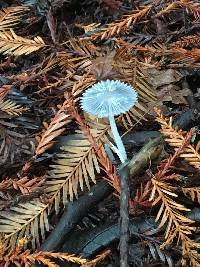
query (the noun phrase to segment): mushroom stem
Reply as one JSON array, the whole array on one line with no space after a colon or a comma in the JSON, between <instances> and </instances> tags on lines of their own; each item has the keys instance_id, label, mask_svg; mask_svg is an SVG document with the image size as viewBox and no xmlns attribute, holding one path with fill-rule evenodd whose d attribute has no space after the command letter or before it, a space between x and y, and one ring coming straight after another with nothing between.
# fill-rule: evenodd
<instances>
[{"instance_id":1,"label":"mushroom stem","mask_svg":"<svg viewBox=\"0 0 200 267\"><path fill-rule=\"evenodd\" d=\"M115 121L114 116L110 115L109 116L109 120L111 128L114 138L116 145L117 145L118 153L117 153L122 163L123 163L127 160L127 156L124 145L118 131Z\"/></svg>"}]
</instances>

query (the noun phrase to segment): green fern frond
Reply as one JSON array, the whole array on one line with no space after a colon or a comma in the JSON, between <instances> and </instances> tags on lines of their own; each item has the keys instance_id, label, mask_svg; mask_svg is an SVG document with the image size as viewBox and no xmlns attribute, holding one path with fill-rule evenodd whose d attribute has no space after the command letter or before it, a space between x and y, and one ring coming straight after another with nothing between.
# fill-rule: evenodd
<instances>
[{"instance_id":1,"label":"green fern frond","mask_svg":"<svg viewBox=\"0 0 200 267\"><path fill-rule=\"evenodd\" d=\"M1 10L0 11L0 31L4 31L14 27L15 26L17 25L22 18L25 12L29 11L29 7L27 6L18 6L14 7L8 7Z\"/></svg>"},{"instance_id":2,"label":"green fern frond","mask_svg":"<svg viewBox=\"0 0 200 267\"><path fill-rule=\"evenodd\" d=\"M45 44L41 37L38 36L36 37L32 40L22 37L16 35L12 29L10 29L10 32L0 32L0 53L2 53L5 55L12 55L16 56L27 55L40 49L46 46L45 45Z\"/></svg>"},{"instance_id":3,"label":"green fern frond","mask_svg":"<svg viewBox=\"0 0 200 267\"><path fill-rule=\"evenodd\" d=\"M17 104L10 100L0 100L0 111L6 112L7 114L12 115L19 116L23 112L28 109L23 107L22 106Z\"/></svg>"}]
</instances>

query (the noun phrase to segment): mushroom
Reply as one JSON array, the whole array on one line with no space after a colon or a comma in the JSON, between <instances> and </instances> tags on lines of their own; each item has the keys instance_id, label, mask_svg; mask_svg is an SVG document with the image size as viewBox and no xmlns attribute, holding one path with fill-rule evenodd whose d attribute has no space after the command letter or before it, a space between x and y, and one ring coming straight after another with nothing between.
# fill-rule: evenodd
<instances>
[{"instance_id":1,"label":"mushroom","mask_svg":"<svg viewBox=\"0 0 200 267\"><path fill-rule=\"evenodd\" d=\"M107 81L102 81L95 84L83 93L83 95L81 98L81 106L83 110L87 112L100 118L107 117L109 118L109 120L113 136L117 147L113 146L113 149L117 154L123 164L127 159L127 155L121 138L117 129L115 121L114 116L125 113L134 105L137 100L138 96L137 92L130 86L118 80L105 80Z\"/></svg>"}]
</instances>

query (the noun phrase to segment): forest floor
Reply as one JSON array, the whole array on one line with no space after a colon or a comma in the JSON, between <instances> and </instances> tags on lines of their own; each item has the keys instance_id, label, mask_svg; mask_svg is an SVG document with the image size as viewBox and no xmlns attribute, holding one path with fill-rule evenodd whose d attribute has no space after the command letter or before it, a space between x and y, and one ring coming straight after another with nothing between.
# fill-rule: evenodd
<instances>
[{"instance_id":1,"label":"forest floor","mask_svg":"<svg viewBox=\"0 0 200 267\"><path fill-rule=\"evenodd\" d=\"M86 1L72 0L0 0L0 266L57 266L106 266L110 267L127 266L157 267L162 266L200 266L199 240L200 204L200 183L199 179L200 159L200 29L200 4L198 0L159 1L155 0L91 0ZM117 80L131 87L138 96L137 102L125 113L114 117L128 156L127 166L128 174L127 198L128 216L126 223L122 223L127 215L123 205L123 197L121 164L118 156L109 149L114 143L113 135L107 118L99 118L82 110L80 100L84 92L95 84L108 80ZM124 226L130 228L124 238L128 252L119 245L123 238L122 232ZM122 253L128 258L128 264L123 258Z\"/></svg>"}]
</instances>

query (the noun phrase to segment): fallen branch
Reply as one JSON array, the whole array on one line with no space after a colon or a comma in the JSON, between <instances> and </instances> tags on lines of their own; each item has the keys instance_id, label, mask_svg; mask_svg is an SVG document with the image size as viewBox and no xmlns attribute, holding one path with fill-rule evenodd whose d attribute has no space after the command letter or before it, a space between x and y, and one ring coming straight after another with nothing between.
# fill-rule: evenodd
<instances>
[{"instance_id":1,"label":"fallen branch","mask_svg":"<svg viewBox=\"0 0 200 267\"><path fill-rule=\"evenodd\" d=\"M120 251L120 267L126 267L128 266L129 242L129 200L130 196L129 181L129 176L127 162L124 163L126 164L122 164L119 169L120 183L121 194L120 195L120 245L119 243Z\"/></svg>"}]
</instances>

